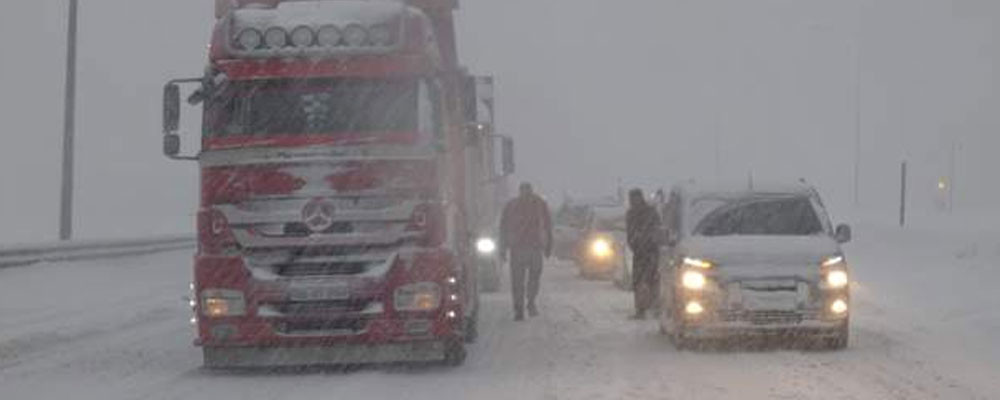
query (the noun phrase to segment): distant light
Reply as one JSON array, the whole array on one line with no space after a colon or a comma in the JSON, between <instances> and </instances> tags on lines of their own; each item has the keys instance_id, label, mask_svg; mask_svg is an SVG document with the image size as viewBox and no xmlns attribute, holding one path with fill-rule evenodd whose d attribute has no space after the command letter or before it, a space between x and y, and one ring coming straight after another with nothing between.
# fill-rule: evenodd
<instances>
[{"instance_id":1,"label":"distant light","mask_svg":"<svg viewBox=\"0 0 1000 400\"><path fill-rule=\"evenodd\" d=\"M947 188L947 184L944 180L940 180L937 185L939 190L944 190Z\"/></svg>"}]
</instances>

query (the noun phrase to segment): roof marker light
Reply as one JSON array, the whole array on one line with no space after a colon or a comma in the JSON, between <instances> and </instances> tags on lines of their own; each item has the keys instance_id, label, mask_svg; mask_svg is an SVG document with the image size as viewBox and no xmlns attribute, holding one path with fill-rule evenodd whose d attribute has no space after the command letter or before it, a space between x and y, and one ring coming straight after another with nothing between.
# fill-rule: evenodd
<instances>
[{"instance_id":1,"label":"roof marker light","mask_svg":"<svg viewBox=\"0 0 1000 400\"><path fill-rule=\"evenodd\" d=\"M237 43L243 50L254 50L260 47L263 41L263 37L259 30L252 28L248 28L241 31L237 36Z\"/></svg>"},{"instance_id":2,"label":"roof marker light","mask_svg":"<svg viewBox=\"0 0 1000 400\"><path fill-rule=\"evenodd\" d=\"M315 35L312 29L306 26L299 26L292 30L291 35L291 41L292 45L299 48L303 48L308 47L313 45L315 40Z\"/></svg>"},{"instance_id":3,"label":"roof marker light","mask_svg":"<svg viewBox=\"0 0 1000 400\"><path fill-rule=\"evenodd\" d=\"M267 30L264 35L264 39L265 43L269 48L274 49L279 49L283 48L288 45L288 34L284 29L276 27L272 27Z\"/></svg>"},{"instance_id":4,"label":"roof marker light","mask_svg":"<svg viewBox=\"0 0 1000 400\"><path fill-rule=\"evenodd\" d=\"M387 47L392 45L394 41L393 38L393 34L390 27L384 24L378 24L369 28L369 33L371 41L374 45Z\"/></svg>"},{"instance_id":5,"label":"roof marker light","mask_svg":"<svg viewBox=\"0 0 1000 400\"><path fill-rule=\"evenodd\" d=\"M345 41L348 46L357 47L367 46L369 37L369 31L360 25L353 24L346 27L343 32Z\"/></svg>"},{"instance_id":6,"label":"roof marker light","mask_svg":"<svg viewBox=\"0 0 1000 400\"><path fill-rule=\"evenodd\" d=\"M333 25L325 25L318 30L317 37L318 46L330 48L340 46L343 35L340 29Z\"/></svg>"}]
</instances>

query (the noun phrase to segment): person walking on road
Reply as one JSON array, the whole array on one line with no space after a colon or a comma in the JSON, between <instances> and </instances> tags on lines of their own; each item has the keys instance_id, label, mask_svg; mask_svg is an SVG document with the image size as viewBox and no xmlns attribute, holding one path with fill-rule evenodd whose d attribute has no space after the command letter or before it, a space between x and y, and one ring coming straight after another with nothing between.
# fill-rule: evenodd
<instances>
[{"instance_id":1,"label":"person walking on road","mask_svg":"<svg viewBox=\"0 0 1000 400\"><path fill-rule=\"evenodd\" d=\"M527 183L521 183L518 197L508 202L503 211L500 230L500 259L506 261L509 253L511 276L511 290L516 321L524 320L525 299L527 301L527 312L533 317L538 315L536 300L539 291L544 259L551 256L553 238L551 217L548 205L542 198L535 194L531 185Z\"/></svg>"},{"instance_id":2,"label":"person walking on road","mask_svg":"<svg viewBox=\"0 0 1000 400\"><path fill-rule=\"evenodd\" d=\"M646 202L643 192L639 189L632 189L629 194L629 207L626 218L627 242L633 253L633 283L635 310L634 319L645 319L647 310L653 307L659 296L659 265L661 238L661 219L655 208Z\"/></svg>"}]
</instances>

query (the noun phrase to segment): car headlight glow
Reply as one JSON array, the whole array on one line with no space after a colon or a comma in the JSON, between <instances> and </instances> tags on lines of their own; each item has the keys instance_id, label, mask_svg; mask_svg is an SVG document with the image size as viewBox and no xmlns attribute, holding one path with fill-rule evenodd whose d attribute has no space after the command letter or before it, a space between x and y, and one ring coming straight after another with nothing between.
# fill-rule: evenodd
<instances>
[{"instance_id":1,"label":"car headlight glow","mask_svg":"<svg viewBox=\"0 0 1000 400\"><path fill-rule=\"evenodd\" d=\"M603 258L610 257L613 252L612 246L608 240L602 238L596 239L592 242L590 247L591 253L595 256L599 258Z\"/></svg>"},{"instance_id":2,"label":"car headlight glow","mask_svg":"<svg viewBox=\"0 0 1000 400\"><path fill-rule=\"evenodd\" d=\"M394 306L397 311L432 311L439 308L441 303L441 290L438 284L431 282L422 282L403 286L396 289L394 297Z\"/></svg>"},{"instance_id":3,"label":"car headlight glow","mask_svg":"<svg viewBox=\"0 0 1000 400\"><path fill-rule=\"evenodd\" d=\"M707 280L705 276L702 272L690 270L684 272L682 276L682 284L686 289L695 290L702 290L706 286Z\"/></svg>"},{"instance_id":4,"label":"car headlight glow","mask_svg":"<svg viewBox=\"0 0 1000 400\"><path fill-rule=\"evenodd\" d=\"M260 31L252 28L248 28L243 30L237 35L236 42L243 50L254 50L260 47L263 42L263 36Z\"/></svg>"},{"instance_id":5,"label":"car headlight glow","mask_svg":"<svg viewBox=\"0 0 1000 400\"><path fill-rule=\"evenodd\" d=\"M697 258L685 257L683 260L684 265L697 268L706 269L712 268L713 264L709 261Z\"/></svg>"},{"instance_id":6,"label":"car headlight glow","mask_svg":"<svg viewBox=\"0 0 1000 400\"><path fill-rule=\"evenodd\" d=\"M495 241L491 238L485 237L479 239L476 243L476 248L479 253L483 255L488 255L492 254L496 251L497 245Z\"/></svg>"},{"instance_id":7,"label":"car headlight glow","mask_svg":"<svg viewBox=\"0 0 1000 400\"><path fill-rule=\"evenodd\" d=\"M833 288L842 288L847 286L849 282L849 278L847 272L843 270L832 270L827 273L826 277L826 281L829 286Z\"/></svg>"},{"instance_id":8,"label":"car headlight glow","mask_svg":"<svg viewBox=\"0 0 1000 400\"><path fill-rule=\"evenodd\" d=\"M213 318L235 316L241 316L246 314L246 307L245 298L243 292L237 290L223 289L207 289L202 291L201 300L201 314Z\"/></svg>"},{"instance_id":9,"label":"car headlight glow","mask_svg":"<svg viewBox=\"0 0 1000 400\"><path fill-rule=\"evenodd\" d=\"M696 315L700 314L704 312L704 308L699 302L695 301L691 301L686 304L685 311L686 313L692 315Z\"/></svg>"}]
</instances>

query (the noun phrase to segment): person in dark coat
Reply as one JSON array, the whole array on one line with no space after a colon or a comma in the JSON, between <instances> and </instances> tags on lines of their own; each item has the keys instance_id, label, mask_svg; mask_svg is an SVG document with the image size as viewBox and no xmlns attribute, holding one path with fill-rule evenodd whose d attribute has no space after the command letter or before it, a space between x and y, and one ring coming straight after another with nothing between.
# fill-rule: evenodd
<instances>
[{"instance_id":1,"label":"person in dark coat","mask_svg":"<svg viewBox=\"0 0 1000 400\"><path fill-rule=\"evenodd\" d=\"M511 274L511 287L515 316L515 320L520 321L524 319L525 300L527 299L527 309L530 316L538 316L536 301L539 290L544 258L551 257L553 238L551 217L548 204L534 192L530 183L521 183L519 196L508 203L503 210L500 231L500 255L502 260L507 260L509 251Z\"/></svg>"},{"instance_id":2,"label":"person in dark coat","mask_svg":"<svg viewBox=\"0 0 1000 400\"><path fill-rule=\"evenodd\" d=\"M643 192L639 189L632 189L629 194L629 207L626 217L627 241L629 246L633 253L633 282L635 309L634 319L644 319L647 310L654 307L659 295L659 265L661 238L661 219L655 208L646 202Z\"/></svg>"}]
</instances>

